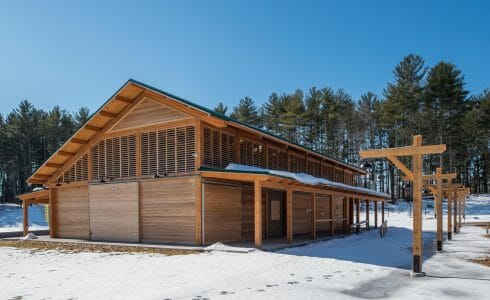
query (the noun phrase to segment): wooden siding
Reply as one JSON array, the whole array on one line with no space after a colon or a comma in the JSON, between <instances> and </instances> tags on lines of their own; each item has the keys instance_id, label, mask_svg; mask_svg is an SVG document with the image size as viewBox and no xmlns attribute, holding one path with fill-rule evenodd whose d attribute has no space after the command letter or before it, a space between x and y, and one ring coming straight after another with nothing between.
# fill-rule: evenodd
<instances>
[{"instance_id":1,"label":"wooden siding","mask_svg":"<svg viewBox=\"0 0 490 300\"><path fill-rule=\"evenodd\" d=\"M311 198L310 194L304 193L293 193L293 234L298 234L309 233L310 216L311 206Z\"/></svg>"},{"instance_id":2,"label":"wooden siding","mask_svg":"<svg viewBox=\"0 0 490 300\"><path fill-rule=\"evenodd\" d=\"M123 118L116 124L112 127L110 131L116 131L153 125L166 123L189 118L193 118L191 116L177 110L166 105L157 102L149 98L146 98Z\"/></svg>"},{"instance_id":3,"label":"wooden siding","mask_svg":"<svg viewBox=\"0 0 490 300\"><path fill-rule=\"evenodd\" d=\"M344 217L344 201L343 197L333 197L334 201L334 219L343 219ZM335 231L339 231L343 230L343 221L335 221L334 223L334 227Z\"/></svg>"},{"instance_id":4,"label":"wooden siding","mask_svg":"<svg viewBox=\"0 0 490 300\"><path fill-rule=\"evenodd\" d=\"M165 178L141 181L140 186L140 215L141 237L141 242L179 243L195 244L195 204L196 198L195 191L196 177L182 177L180 178Z\"/></svg>"},{"instance_id":5,"label":"wooden siding","mask_svg":"<svg viewBox=\"0 0 490 300\"><path fill-rule=\"evenodd\" d=\"M243 187L241 193L242 213L242 241L253 241L254 237L254 192L253 188ZM265 238L267 235L266 220L267 216L266 209L266 191L265 188L262 192L262 234Z\"/></svg>"},{"instance_id":6,"label":"wooden siding","mask_svg":"<svg viewBox=\"0 0 490 300\"><path fill-rule=\"evenodd\" d=\"M323 220L330 219L330 201L329 196L323 195L317 195L316 221L317 220L321 221L316 223L317 231L318 232L326 231L330 232L330 222L322 221Z\"/></svg>"},{"instance_id":7,"label":"wooden siding","mask_svg":"<svg viewBox=\"0 0 490 300\"><path fill-rule=\"evenodd\" d=\"M61 238L90 239L89 230L89 211L88 190L88 186L77 186L75 187L60 187L56 189L56 218L55 222L56 226L56 237Z\"/></svg>"},{"instance_id":8,"label":"wooden siding","mask_svg":"<svg viewBox=\"0 0 490 300\"><path fill-rule=\"evenodd\" d=\"M240 187L211 184L204 184L204 244L211 244L217 242L232 242L241 240L241 215L242 211L241 206L241 189Z\"/></svg>"},{"instance_id":9,"label":"wooden siding","mask_svg":"<svg viewBox=\"0 0 490 300\"><path fill-rule=\"evenodd\" d=\"M90 226L91 236L92 240L114 241L135 242L139 242L139 205L138 200L139 186L139 182L129 182L127 183L89 185Z\"/></svg>"}]
</instances>

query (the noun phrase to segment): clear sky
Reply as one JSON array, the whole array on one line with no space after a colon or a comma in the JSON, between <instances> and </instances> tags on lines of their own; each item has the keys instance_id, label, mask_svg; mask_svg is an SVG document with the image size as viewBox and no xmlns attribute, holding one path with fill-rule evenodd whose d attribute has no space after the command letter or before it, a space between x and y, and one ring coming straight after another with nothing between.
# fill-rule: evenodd
<instances>
[{"instance_id":1,"label":"clear sky","mask_svg":"<svg viewBox=\"0 0 490 300\"><path fill-rule=\"evenodd\" d=\"M57 104L72 111L83 105L95 110L130 77L211 108L220 101L232 107L244 96L250 96L260 105L273 92L292 92L295 88L323 87L344 88L356 99L367 90L381 94L387 82L392 80L393 67L408 53L422 54L429 66L443 59L455 63L465 74L468 89L474 94L490 86L490 1L230 1L0 1L0 112L4 114L16 106L20 100L27 99L40 108L49 109Z\"/></svg>"}]
</instances>

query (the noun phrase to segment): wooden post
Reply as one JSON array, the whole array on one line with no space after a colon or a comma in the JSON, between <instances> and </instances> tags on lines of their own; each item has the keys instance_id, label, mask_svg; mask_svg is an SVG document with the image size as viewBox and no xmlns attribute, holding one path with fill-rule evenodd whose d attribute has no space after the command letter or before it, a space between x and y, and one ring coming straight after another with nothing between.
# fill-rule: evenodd
<instances>
[{"instance_id":1,"label":"wooden post","mask_svg":"<svg viewBox=\"0 0 490 300\"><path fill-rule=\"evenodd\" d=\"M201 245L203 244L202 219L202 210L203 212L202 197L203 190L202 183L202 179L199 175L196 179L195 186L196 201L195 206L195 244L197 245Z\"/></svg>"},{"instance_id":2,"label":"wooden post","mask_svg":"<svg viewBox=\"0 0 490 300\"><path fill-rule=\"evenodd\" d=\"M346 197L344 197L344 232L346 233L350 233L350 218L349 207L349 203L350 199Z\"/></svg>"},{"instance_id":3,"label":"wooden post","mask_svg":"<svg viewBox=\"0 0 490 300\"><path fill-rule=\"evenodd\" d=\"M453 190L451 186L450 186L447 193L447 230L448 240L452 240L452 230L453 232L452 223L452 208L453 194ZM449 183L451 184L452 181L450 179Z\"/></svg>"},{"instance_id":4,"label":"wooden post","mask_svg":"<svg viewBox=\"0 0 490 300\"><path fill-rule=\"evenodd\" d=\"M458 229L458 222L457 218L459 209L458 208L458 197L457 190L454 191L453 202L454 206L453 219L453 226L454 230L453 231L455 234L459 232Z\"/></svg>"},{"instance_id":5,"label":"wooden post","mask_svg":"<svg viewBox=\"0 0 490 300\"><path fill-rule=\"evenodd\" d=\"M437 213L436 211L437 221L437 228L436 241L437 251L442 251L443 235L443 229L442 196L442 169L443 168L440 167L436 168L436 176L438 176L437 183L437 190L436 199L437 207L436 205Z\"/></svg>"},{"instance_id":6,"label":"wooden post","mask_svg":"<svg viewBox=\"0 0 490 300\"><path fill-rule=\"evenodd\" d=\"M56 188L51 187L49 190L49 217L50 237L52 238L56 237Z\"/></svg>"},{"instance_id":7,"label":"wooden post","mask_svg":"<svg viewBox=\"0 0 490 300\"><path fill-rule=\"evenodd\" d=\"M374 201L374 213L375 225L375 229L379 228L378 227L378 205L377 201Z\"/></svg>"},{"instance_id":8,"label":"wooden post","mask_svg":"<svg viewBox=\"0 0 490 300\"><path fill-rule=\"evenodd\" d=\"M458 218L458 232L460 232L461 224L462 224L462 220L463 206L464 197L465 196L457 198L459 199L459 203Z\"/></svg>"},{"instance_id":9,"label":"wooden post","mask_svg":"<svg viewBox=\"0 0 490 300\"><path fill-rule=\"evenodd\" d=\"M334 213L333 196L331 195L329 196L330 200L330 220L331 220L330 235L333 236L334 234Z\"/></svg>"},{"instance_id":10,"label":"wooden post","mask_svg":"<svg viewBox=\"0 0 490 300\"><path fill-rule=\"evenodd\" d=\"M358 198L356 198L356 216L357 230L358 234L360 231L360 199Z\"/></svg>"},{"instance_id":11,"label":"wooden post","mask_svg":"<svg viewBox=\"0 0 490 300\"><path fill-rule=\"evenodd\" d=\"M384 224L385 218L385 201L382 201L381 206L382 204L382 224Z\"/></svg>"},{"instance_id":12,"label":"wooden post","mask_svg":"<svg viewBox=\"0 0 490 300\"><path fill-rule=\"evenodd\" d=\"M370 230L370 201L366 199L365 201L366 207L366 229L369 230Z\"/></svg>"},{"instance_id":13,"label":"wooden post","mask_svg":"<svg viewBox=\"0 0 490 300\"><path fill-rule=\"evenodd\" d=\"M311 239L315 240L316 238L316 195L315 193L311 193L311 216L310 220L311 222L310 229Z\"/></svg>"},{"instance_id":14,"label":"wooden post","mask_svg":"<svg viewBox=\"0 0 490 300\"><path fill-rule=\"evenodd\" d=\"M257 248L261 248L262 246L262 192L261 183L259 180L255 180L254 185L254 221L255 243L255 247Z\"/></svg>"},{"instance_id":15,"label":"wooden post","mask_svg":"<svg viewBox=\"0 0 490 300\"><path fill-rule=\"evenodd\" d=\"M413 187L413 241L412 254L413 258L412 275L417 276L422 273L422 203L422 154L413 154L412 159ZM418 135L413 137L413 147L419 147L422 145L422 137Z\"/></svg>"},{"instance_id":16,"label":"wooden post","mask_svg":"<svg viewBox=\"0 0 490 300\"><path fill-rule=\"evenodd\" d=\"M287 191L286 208L286 212L287 216L286 217L287 224L286 228L287 240L288 244L293 242L293 192L291 188L290 187Z\"/></svg>"},{"instance_id":17,"label":"wooden post","mask_svg":"<svg viewBox=\"0 0 490 300\"><path fill-rule=\"evenodd\" d=\"M28 200L24 200L26 201L23 201L23 236L26 236L28 233L28 208L29 204Z\"/></svg>"}]
</instances>

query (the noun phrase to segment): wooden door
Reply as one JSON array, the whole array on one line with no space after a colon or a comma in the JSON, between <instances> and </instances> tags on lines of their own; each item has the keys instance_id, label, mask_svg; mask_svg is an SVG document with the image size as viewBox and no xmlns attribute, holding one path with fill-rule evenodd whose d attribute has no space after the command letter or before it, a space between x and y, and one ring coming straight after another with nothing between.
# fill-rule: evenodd
<instances>
[{"instance_id":1,"label":"wooden door","mask_svg":"<svg viewBox=\"0 0 490 300\"><path fill-rule=\"evenodd\" d=\"M267 216L268 224L268 237L280 237L284 236L285 232L285 201L284 192L278 191L269 191L268 200L268 218Z\"/></svg>"}]
</instances>

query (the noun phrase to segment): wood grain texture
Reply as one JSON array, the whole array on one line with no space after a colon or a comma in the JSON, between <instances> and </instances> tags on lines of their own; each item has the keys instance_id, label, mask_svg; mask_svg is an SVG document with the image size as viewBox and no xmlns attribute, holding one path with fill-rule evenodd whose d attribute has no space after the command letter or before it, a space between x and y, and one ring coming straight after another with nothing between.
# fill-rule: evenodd
<instances>
[{"instance_id":1,"label":"wood grain texture","mask_svg":"<svg viewBox=\"0 0 490 300\"><path fill-rule=\"evenodd\" d=\"M157 102L149 98L146 98L109 130L110 132L128 129L167 123L179 120L191 118L191 116L177 110L166 105Z\"/></svg>"},{"instance_id":2,"label":"wood grain texture","mask_svg":"<svg viewBox=\"0 0 490 300\"><path fill-rule=\"evenodd\" d=\"M138 182L129 182L125 183L105 184L89 185L89 192L90 222L91 240L109 241L132 242L139 242L139 207Z\"/></svg>"},{"instance_id":3,"label":"wood grain texture","mask_svg":"<svg viewBox=\"0 0 490 300\"><path fill-rule=\"evenodd\" d=\"M164 178L152 180L145 180L140 183L140 192L141 238L142 242L172 243L179 244L195 244L196 196L196 177L185 177L183 178Z\"/></svg>"},{"instance_id":4,"label":"wood grain texture","mask_svg":"<svg viewBox=\"0 0 490 300\"><path fill-rule=\"evenodd\" d=\"M240 187L211 184L204 184L204 244L210 244L218 242L232 242L241 240L241 211L241 189Z\"/></svg>"},{"instance_id":5,"label":"wood grain texture","mask_svg":"<svg viewBox=\"0 0 490 300\"><path fill-rule=\"evenodd\" d=\"M304 193L293 193L293 234L302 234L310 232L310 214L309 212L311 208L311 198L310 194Z\"/></svg>"},{"instance_id":6,"label":"wood grain texture","mask_svg":"<svg viewBox=\"0 0 490 300\"><path fill-rule=\"evenodd\" d=\"M66 187L61 187L56 189L56 197L55 206L56 216L55 220L56 228L55 237L61 238L90 239L89 230L90 230L89 215L88 186L84 186Z\"/></svg>"}]
</instances>

